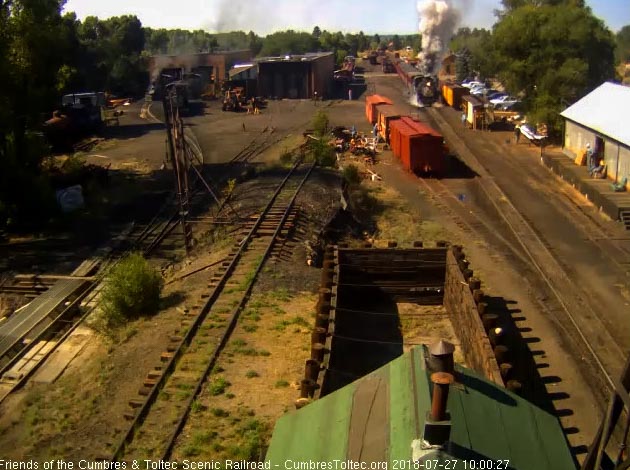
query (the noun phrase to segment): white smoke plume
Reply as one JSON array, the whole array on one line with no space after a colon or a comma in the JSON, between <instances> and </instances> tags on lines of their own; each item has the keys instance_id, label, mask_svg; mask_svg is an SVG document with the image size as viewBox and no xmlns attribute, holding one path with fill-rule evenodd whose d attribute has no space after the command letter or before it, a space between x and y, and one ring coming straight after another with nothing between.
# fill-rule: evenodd
<instances>
[{"instance_id":1,"label":"white smoke plume","mask_svg":"<svg viewBox=\"0 0 630 470\"><path fill-rule=\"evenodd\" d=\"M419 18L419 28L422 39L422 50L417 57L420 59L420 67L424 69L424 73L435 75L448 46L450 40L459 24L461 17L460 13L450 0L422 0L417 2L417 7Z\"/></svg>"}]
</instances>

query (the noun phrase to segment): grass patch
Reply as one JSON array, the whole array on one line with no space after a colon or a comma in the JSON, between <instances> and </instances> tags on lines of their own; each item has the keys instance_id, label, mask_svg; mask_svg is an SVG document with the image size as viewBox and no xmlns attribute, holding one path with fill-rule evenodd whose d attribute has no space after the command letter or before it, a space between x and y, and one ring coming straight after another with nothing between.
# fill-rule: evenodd
<instances>
[{"instance_id":1,"label":"grass patch","mask_svg":"<svg viewBox=\"0 0 630 470\"><path fill-rule=\"evenodd\" d=\"M205 410L207 407L201 403L197 400L194 400L191 406L191 411L194 413L198 413Z\"/></svg>"},{"instance_id":2,"label":"grass patch","mask_svg":"<svg viewBox=\"0 0 630 470\"><path fill-rule=\"evenodd\" d=\"M253 370L248 370L245 375L247 378L251 378L260 377L260 376L257 372Z\"/></svg>"},{"instance_id":3,"label":"grass patch","mask_svg":"<svg viewBox=\"0 0 630 470\"><path fill-rule=\"evenodd\" d=\"M272 298L278 301L283 302L288 302L291 298L291 296L286 288L282 288L282 287L270 292L268 295Z\"/></svg>"},{"instance_id":4,"label":"grass patch","mask_svg":"<svg viewBox=\"0 0 630 470\"><path fill-rule=\"evenodd\" d=\"M309 324L307 320L300 316L296 316L291 319L287 320L283 320L275 324L271 329L278 331L285 331L287 327L291 325L295 325L303 327L309 327ZM301 331L297 330L296 332Z\"/></svg>"},{"instance_id":5,"label":"grass patch","mask_svg":"<svg viewBox=\"0 0 630 470\"><path fill-rule=\"evenodd\" d=\"M243 326L243 330L246 332L251 333L256 332L258 328L258 326L253 324L248 324Z\"/></svg>"},{"instance_id":6,"label":"grass patch","mask_svg":"<svg viewBox=\"0 0 630 470\"><path fill-rule=\"evenodd\" d=\"M276 381L275 386L275 388L285 388L290 386L289 382L283 379Z\"/></svg>"},{"instance_id":7,"label":"grass patch","mask_svg":"<svg viewBox=\"0 0 630 470\"><path fill-rule=\"evenodd\" d=\"M227 450L228 457L234 459L240 459L244 460L257 461L263 457L269 432L269 427L261 421L256 419L249 419L243 423L238 427L237 434L240 438L237 445L230 446Z\"/></svg>"},{"instance_id":8,"label":"grass patch","mask_svg":"<svg viewBox=\"0 0 630 470\"><path fill-rule=\"evenodd\" d=\"M229 412L221 408L213 408L211 411L212 415L216 417L227 417L229 416Z\"/></svg>"},{"instance_id":9,"label":"grass patch","mask_svg":"<svg viewBox=\"0 0 630 470\"><path fill-rule=\"evenodd\" d=\"M212 396L217 396L223 394L227 388L231 385L224 377L218 377L212 381L210 386L209 391Z\"/></svg>"}]
</instances>

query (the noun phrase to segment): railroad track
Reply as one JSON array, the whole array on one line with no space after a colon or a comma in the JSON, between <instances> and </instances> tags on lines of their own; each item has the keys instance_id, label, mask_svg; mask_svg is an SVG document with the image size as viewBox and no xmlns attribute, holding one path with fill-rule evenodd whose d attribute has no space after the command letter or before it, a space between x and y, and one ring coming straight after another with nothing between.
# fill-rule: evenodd
<instances>
[{"instance_id":1,"label":"railroad track","mask_svg":"<svg viewBox=\"0 0 630 470\"><path fill-rule=\"evenodd\" d=\"M439 125L445 136L469 166L488 182L480 186L494 206L513 236L536 273L552 296L555 305L553 321L572 343L577 352L581 355L593 381L593 390L600 399L599 403L605 403L618 381L626 354L612 337L588 302L587 296L579 286L575 286L547 244L505 196L490 175L437 111L429 109L429 113Z\"/></svg>"},{"instance_id":2,"label":"railroad track","mask_svg":"<svg viewBox=\"0 0 630 470\"><path fill-rule=\"evenodd\" d=\"M138 398L129 402L130 408L125 417L130 422L109 458L110 461L125 461L136 458L150 458L169 459L177 437L183 428L195 399L202 389L222 350L225 346L248 299L255 280L267 258L271 255L278 240L287 235L293 224L296 216L295 199L315 166L297 163L289 172L276 190L259 216L253 219L222 264L220 271L211 278L208 284L208 293L203 295L198 305L185 313L180 331L172 337L160 359L161 363L148 373L139 392Z\"/></svg>"},{"instance_id":3,"label":"railroad track","mask_svg":"<svg viewBox=\"0 0 630 470\"><path fill-rule=\"evenodd\" d=\"M441 180L433 179L418 178L419 182L427 191L435 205L444 213L448 214L458 228L468 235L474 237L481 235L498 247L502 248L503 254L508 254L517 258L522 262L528 263L528 260L522 256L512 241L508 240L498 233L494 227L486 221L484 217L472 211L461 202Z\"/></svg>"}]
</instances>

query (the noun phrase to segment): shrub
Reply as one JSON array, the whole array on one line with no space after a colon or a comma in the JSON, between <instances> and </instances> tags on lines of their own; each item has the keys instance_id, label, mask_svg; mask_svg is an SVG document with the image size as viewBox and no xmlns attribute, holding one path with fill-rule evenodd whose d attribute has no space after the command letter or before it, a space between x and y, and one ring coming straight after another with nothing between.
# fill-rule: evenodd
<instances>
[{"instance_id":1,"label":"shrub","mask_svg":"<svg viewBox=\"0 0 630 470\"><path fill-rule=\"evenodd\" d=\"M329 119L327 113L320 109L314 116L312 123L314 130L316 135L320 136L324 136L328 132L329 128Z\"/></svg>"},{"instance_id":2,"label":"shrub","mask_svg":"<svg viewBox=\"0 0 630 470\"><path fill-rule=\"evenodd\" d=\"M293 159L293 154L288 149L284 149L286 150L281 154L280 158L280 162L281 164L286 166L291 164Z\"/></svg>"},{"instance_id":3,"label":"shrub","mask_svg":"<svg viewBox=\"0 0 630 470\"><path fill-rule=\"evenodd\" d=\"M101 307L106 319L107 326L117 326L124 323L128 320L137 318L142 315L149 315L158 312L161 291L163 286L162 276L147 263L140 253L134 253L122 259L111 271L106 279L104 289L101 296Z\"/></svg>"},{"instance_id":4,"label":"shrub","mask_svg":"<svg viewBox=\"0 0 630 470\"><path fill-rule=\"evenodd\" d=\"M329 167L333 167L336 163L336 155L333 147L331 147L323 137L319 140L310 140L310 150L313 158L320 166Z\"/></svg>"},{"instance_id":5,"label":"shrub","mask_svg":"<svg viewBox=\"0 0 630 470\"><path fill-rule=\"evenodd\" d=\"M211 384L209 389L211 396L215 396L223 394L227 388L231 385L226 379L222 377L217 377L219 378L214 379Z\"/></svg>"},{"instance_id":6,"label":"shrub","mask_svg":"<svg viewBox=\"0 0 630 470\"><path fill-rule=\"evenodd\" d=\"M350 164L343 169L343 177L348 184L352 185L361 183L361 178L358 167L354 164Z\"/></svg>"}]
</instances>

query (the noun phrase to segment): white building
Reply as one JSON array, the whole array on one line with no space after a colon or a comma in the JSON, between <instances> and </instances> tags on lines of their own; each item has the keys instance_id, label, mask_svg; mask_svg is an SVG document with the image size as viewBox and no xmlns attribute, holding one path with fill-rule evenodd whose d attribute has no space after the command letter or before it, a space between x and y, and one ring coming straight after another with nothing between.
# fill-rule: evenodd
<instances>
[{"instance_id":1,"label":"white building","mask_svg":"<svg viewBox=\"0 0 630 470\"><path fill-rule=\"evenodd\" d=\"M596 153L607 164L607 177L615 181L620 181L625 177L630 178L630 87L622 85L606 82L565 110L560 115L565 118L565 125L563 150L566 155L573 159L586 148L588 142Z\"/></svg>"}]
</instances>

